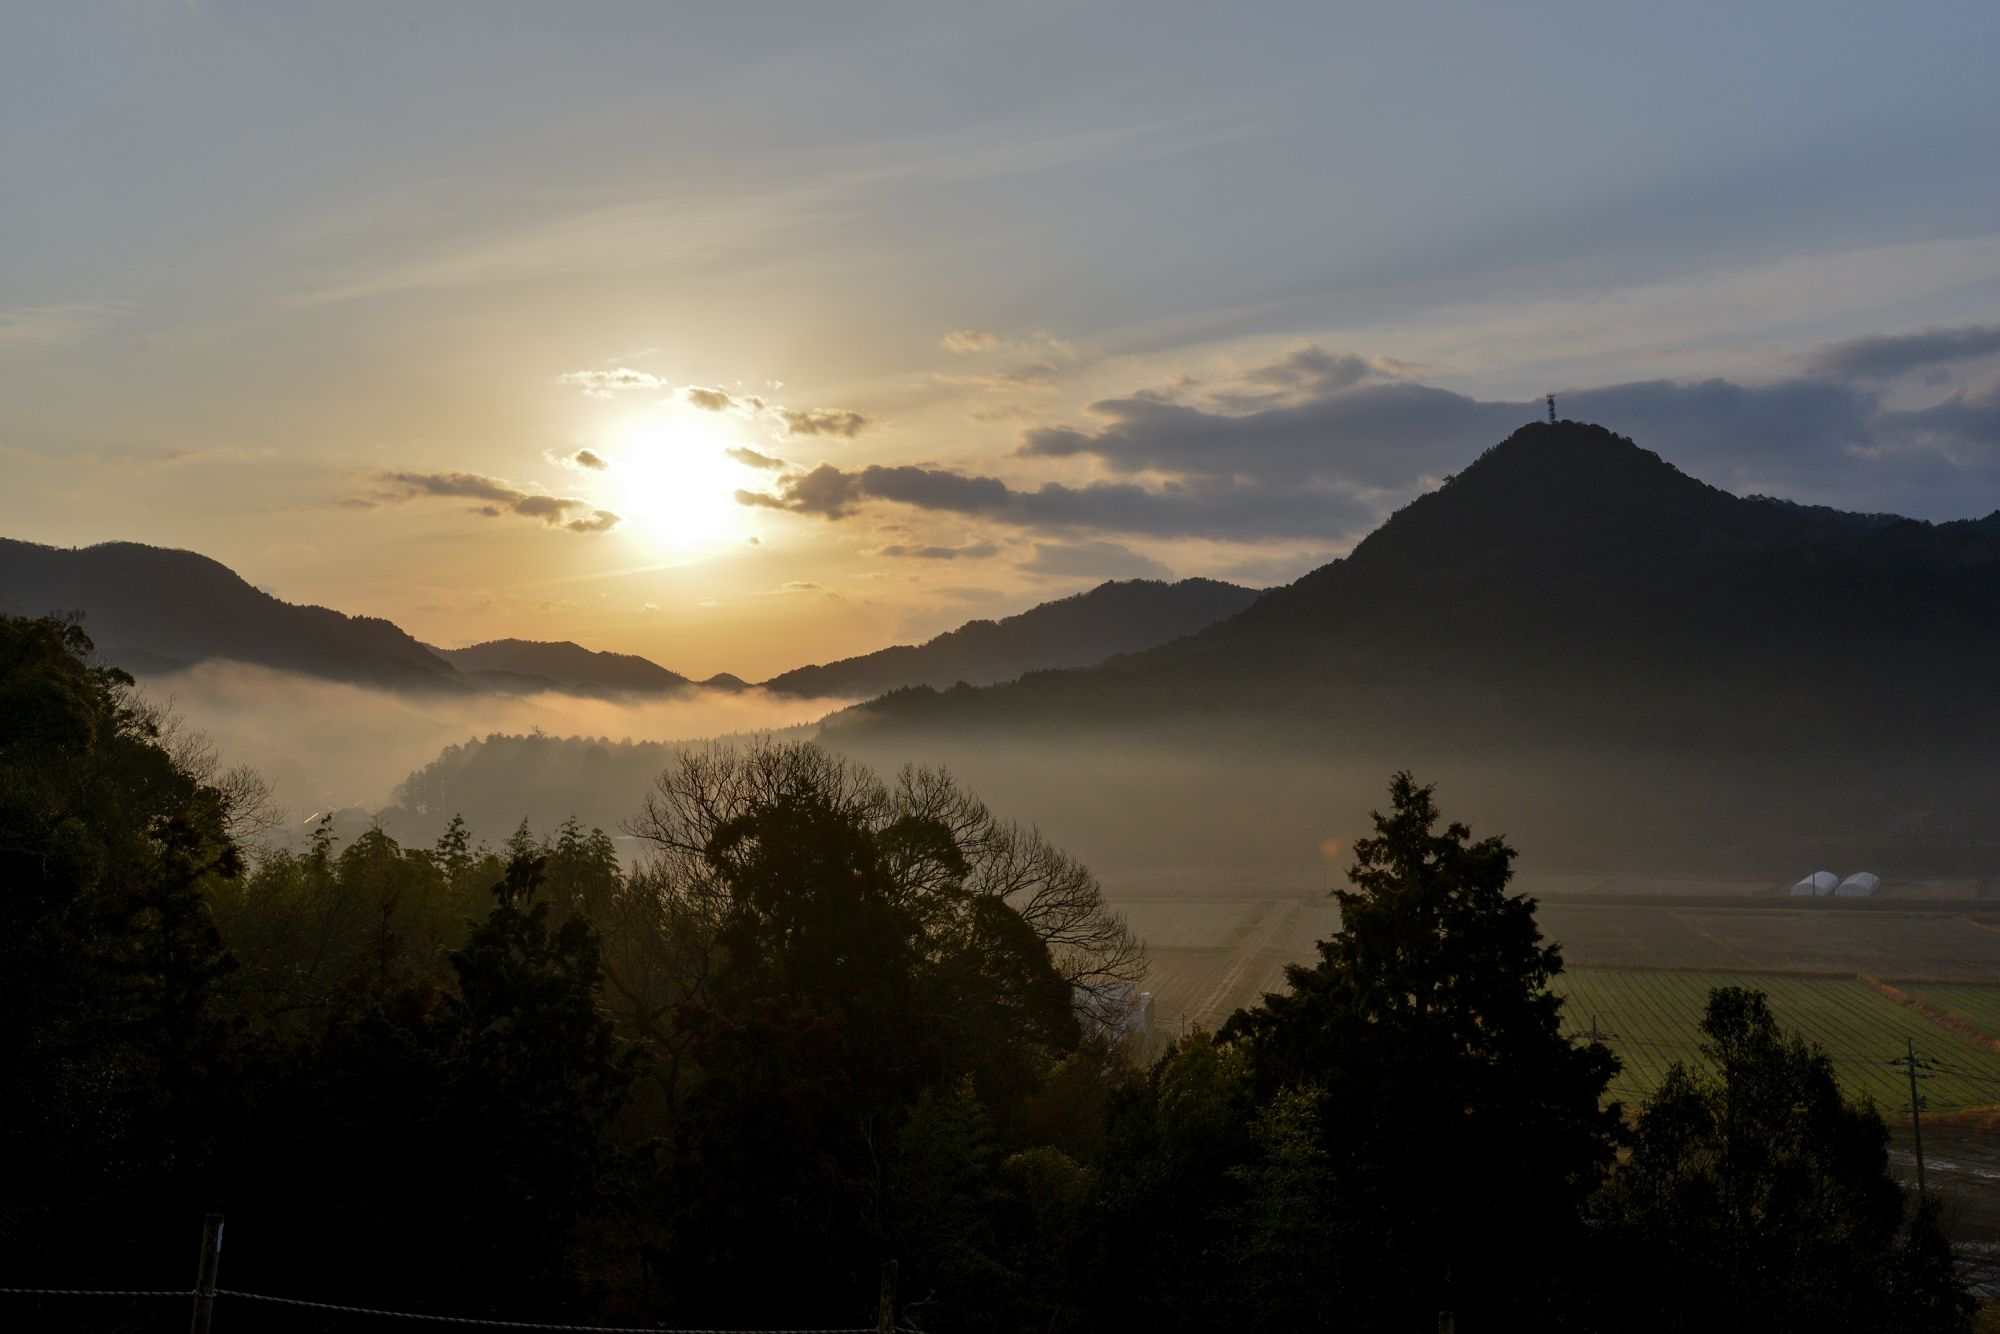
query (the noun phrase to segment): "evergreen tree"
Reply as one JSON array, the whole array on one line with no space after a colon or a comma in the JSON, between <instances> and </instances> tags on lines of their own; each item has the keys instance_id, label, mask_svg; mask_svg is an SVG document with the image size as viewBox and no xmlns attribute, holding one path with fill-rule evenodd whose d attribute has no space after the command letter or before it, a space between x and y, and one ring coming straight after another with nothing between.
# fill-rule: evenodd
<instances>
[{"instance_id":1,"label":"evergreen tree","mask_svg":"<svg viewBox=\"0 0 2000 1334\"><path fill-rule=\"evenodd\" d=\"M1323 1089L1315 1117L1330 1243L1320 1274L1351 1329L1403 1329L1450 1309L1472 1322L1558 1325L1575 1314L1567 1267L1585 1242L1583 1206L1612 1157L1619 1113L1599 1102L1616 1062L1603 1046L1574 1044L1559 1031L1560 1001L1548 985L1561 968L1561 953L1539 936L1532 899L1508 893L1514 851L1496 836L1474 842L1462 823L1441 829L1432 789L1399 772L1391 784L1391 811L1374 815L1375 836L1357 842L1339 931L1319 945L1319 963L1287 968L1287 990L1232 1018L1222 1036L1247 1048L1257 1103L1267 1107L1289 1090Z\"/></svg>"}]
</instances>

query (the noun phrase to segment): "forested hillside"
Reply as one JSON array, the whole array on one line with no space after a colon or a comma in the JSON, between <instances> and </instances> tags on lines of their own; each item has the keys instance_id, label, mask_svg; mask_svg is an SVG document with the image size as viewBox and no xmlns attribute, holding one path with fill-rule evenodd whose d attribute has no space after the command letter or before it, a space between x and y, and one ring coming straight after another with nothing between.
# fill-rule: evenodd
<instances>
[{"instance_id":1,"label":"forested hillside","mask_svg":"<svg viewBox=\"0 0 2000 1334\"><path fill-rule=\"evenodd\" d=\"M1398 773L1339 894L1342 924L1279 991L1211 1033L1150 1037L1131 1001L1144 957L1086 867L935 770L908 768L888 780L807 743L706 748L671 757L636 801L647 858L626 871L603 833L572 822L488 849L455 820L431 847L403 847L381 832L251 857L237 835L258 819L256 786L220 773L69 624L0 619L0 1034L9 1092L0 1131L0 1288L65 1291L0 1294L23 1329L162 1330L186 1323L185 1261L204 1212L228 1218L223 1315L256 1329L329 1329L324 1310L258 1303L254 1294L459 1319L777 1329L1404 1331L1454 1311L1463 1328L1965 1331L1970 1314L1934 1204L1909 1199L1889 1175L1880 1114L1843 1099L1824 1056L1784 1034L1758 992L1722 987L1709 998L1701 1063L1675 1071L1630 1127L1604 1095L1616 1058L1561 1026L1560 953L1540 939L1533 900L1508 892L1514 849L1443 819L1432 789Z\"/></svg>"}]
</instances>

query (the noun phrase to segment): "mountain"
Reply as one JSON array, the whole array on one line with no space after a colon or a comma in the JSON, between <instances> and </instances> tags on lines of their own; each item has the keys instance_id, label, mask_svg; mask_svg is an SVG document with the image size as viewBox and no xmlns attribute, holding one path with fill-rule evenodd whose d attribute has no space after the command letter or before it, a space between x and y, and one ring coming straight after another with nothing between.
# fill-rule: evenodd
<instances>
[{"instance_id":1,"label":"mountain","mask_svg":"<svg viewBox=\"0 0 2000 1334\"><path fill-rule=\"evenodd\" d=\"M84 626L104 659L136 671L164 672L212 658L232 659L341 681L409 690L460 692L476 688L442 658L389 621L285 603L255 588L219 562L191 552L121 542L68 550L0 538L0 613L31 616L73 611L85 613Z\"/></svg>"},{"instance_id":2,"label":"mountain","mask_svg":"<svg viewBox=\"0 0 2000 1334\"><path fill-rule=\"evenodd\" d=\"M478 682L503 690L559 689L575 693L632 694L666 694L687 688L691 681L640 656L588 650L570 641L550 642L503 639L456 649L432 650Z\"/></svg>"},{"instance_id":3,"label":"mountain","mask_svg":"<svg viewBox=\"0 0 2000 1334\"><path fill-rule=\"evenodd\" d=\"M1991 706L1985 690L2000 683L2000 511L1983 520L1936 524L1735 496L1684 475L1654 454L1600 427L1570 423L1528 425L1439 488L1401 509L1351 552L1192 636L1088 670L1041 674L981 692L904 692L867 706L866 720L1059 714L1080 706L1138 717L1192 704L1315 721L1395 705L1455 716L1503 700L1514 718L1585 715L1623 731L1683 727L1685 709L1714 706L1718 718L1751 708L1754 731L1813 718L1832 725L1822 706L1890 703L1896 720ZM1837 726L1881 733L1881 719L1848 715Z\"/></svg>"},{"instance_id":4,"label":"mountain","mask_svg":"<svg viewBox=\"0 0 2000 1334\"><path fill-rule=\"evenodd\" d=\"M1230 755L1277 775L1282 755L1340 764L1373 776L1410 766L1472 784L1517 829L1548 828L1557 809L1576 816L1560 833L1599 858L1618 840L1684 861L1704 839L1740 848L1826 849L1845 839L1869 859L1891 846L1890 826L1970 847L2000 782L2000 517L1936 524L1734 496L1683 474L1639 445L1596 426L1567 422L1525 426L1438 488L1401 509L1350 553L1190 637L1088 669L1033 673L1005 686L895 692L830 719L826 737L865 754L913 753L961 764L981 739L1005 739L1017 752L1071 741L1108 755L1147 746L1172 757ZM1209 801L1216 787L1190 778L1180 802Z\"/></svg>"},{"instance_id":5,"label":"mountain","mask_svg":"<svg viewBox=\"0 0 2000 1334\"><path fill-rule=\"evenodd\" d=\"M1032 671L1091 665L1119 655L1166 644L1244 610L1258 598L1257 591L1207 579L1190 578L1173 584L1148 580L1109 581L1085 593L1046 603L1000 621L976 620L917 646L898 646L828 664L798 668L763 683L766 689L800 696L865 697L908 686L950 686L961 681L976 685L1010 680Z\"/></svg>"}]
</instances>

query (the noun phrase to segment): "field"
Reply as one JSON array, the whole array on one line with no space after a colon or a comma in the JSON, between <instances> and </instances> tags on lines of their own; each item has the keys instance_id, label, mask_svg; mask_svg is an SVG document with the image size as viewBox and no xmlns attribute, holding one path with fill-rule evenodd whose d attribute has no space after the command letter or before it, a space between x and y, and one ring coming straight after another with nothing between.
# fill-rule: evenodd
<instances>
[{"instance_id":1,"label":"field","mask_svg":"<svg viewBox=\"0 0 2000 1334\"><path fill-rule=\"evenodd\" d=\"M1849 906L1788 904L1759 882L1679 882L1667 877L1602 886L1577 876L1575 885L1547 886L1537 921L1565 953L1566 1025L1578 1032L1596 1024L1626 1066L1611 1092L1631 1104L1649 1094L1672 1062L1697 1057L1697 1023L1709 988L1732 983L1765 990L1780 1021L1827 1049L1845 1088L1872 1097L1891 1119L1905 1114L1908 1089L1900 1068L1888 1064L1912 1038L1921 1056L1941 1067L1921 1086L1927 1109L1938 1114L2000 1106L2000 1017L2000 932L1986 919L2000 904L1974 898ZM1113 902L1148 946L1157 1027L1169 1037L1188 1026L1217 1027L1234 1011L1281 987L1286 963L1313 961L1315 943L1338 929L1338 913L1311 870L1291 876L1180 869L1106 879ZM1877 987L1905 994L1917 1004L1903 1004Z\"/></svg>"},{"instance_id":2,"label":"field","mask_svg":"<svg viewBox=\"0 0 2000 1334\"><path fill-rule=\"evenodd\" d=\"M1920 1087L1927 1110L1943 1113L2000 1105L2000 1054L1888 998L1861 980L1753 974L1623 969L1579 968L1564 973L1559 989L1566 994L1565 1026L1580 1033L1594 1024L1625 1065L1610 1091L1631 1105L1651 1094L1673 1062L1698 1063L1698 1024L1709 989L1725 985L1749 986L1765 992L1780 1024L1827 1049L1843 1087L1853 1094L1866 1094L1891 1118L1907 1109L1908 1085L1903 1070L1889 1062L1904 1055L1906 1039L1913 1039L1919 1056L1937 1067Z\"/></svg>"},{"instance_id":3,"label":"field","mask_svg":"<svg viewBox=\"0 0 2000 1334\"><path fill-rule=\"evenodd\" d=\"M1963 1019L1991 1038L2000 1039L2000 986L1942 985L1913 984L1901 988L1924 1003Z\"/></svg>"}]
</instances>

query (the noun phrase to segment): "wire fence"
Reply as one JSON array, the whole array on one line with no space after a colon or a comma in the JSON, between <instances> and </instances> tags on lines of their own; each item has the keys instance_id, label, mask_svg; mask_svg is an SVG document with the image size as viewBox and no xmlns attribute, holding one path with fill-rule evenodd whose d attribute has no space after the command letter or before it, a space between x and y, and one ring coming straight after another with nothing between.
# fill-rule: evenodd
<instances>
[{"instance_id":1,"label":"wire fence","mask_svg":"<svg viewBox=\"0 0 2000 1334\"><path fill-rule=\"evenodd\" d=\"M570 1334L880 1334L880 1325L779 1330L738 1328L704 1329L658 1325L616 1327L612 1326L518 1321L400 1311L284 1297L216 1287L212 1295L214 1300L229 1299L383 1319L518 1330L561 1331ZM0 1286L0 1296L197 1299L203 1295L194 1290L30 1288ZM910 1330L899 1329L896 1334L915 1334Z\"/></svg>"}]
</instances>

